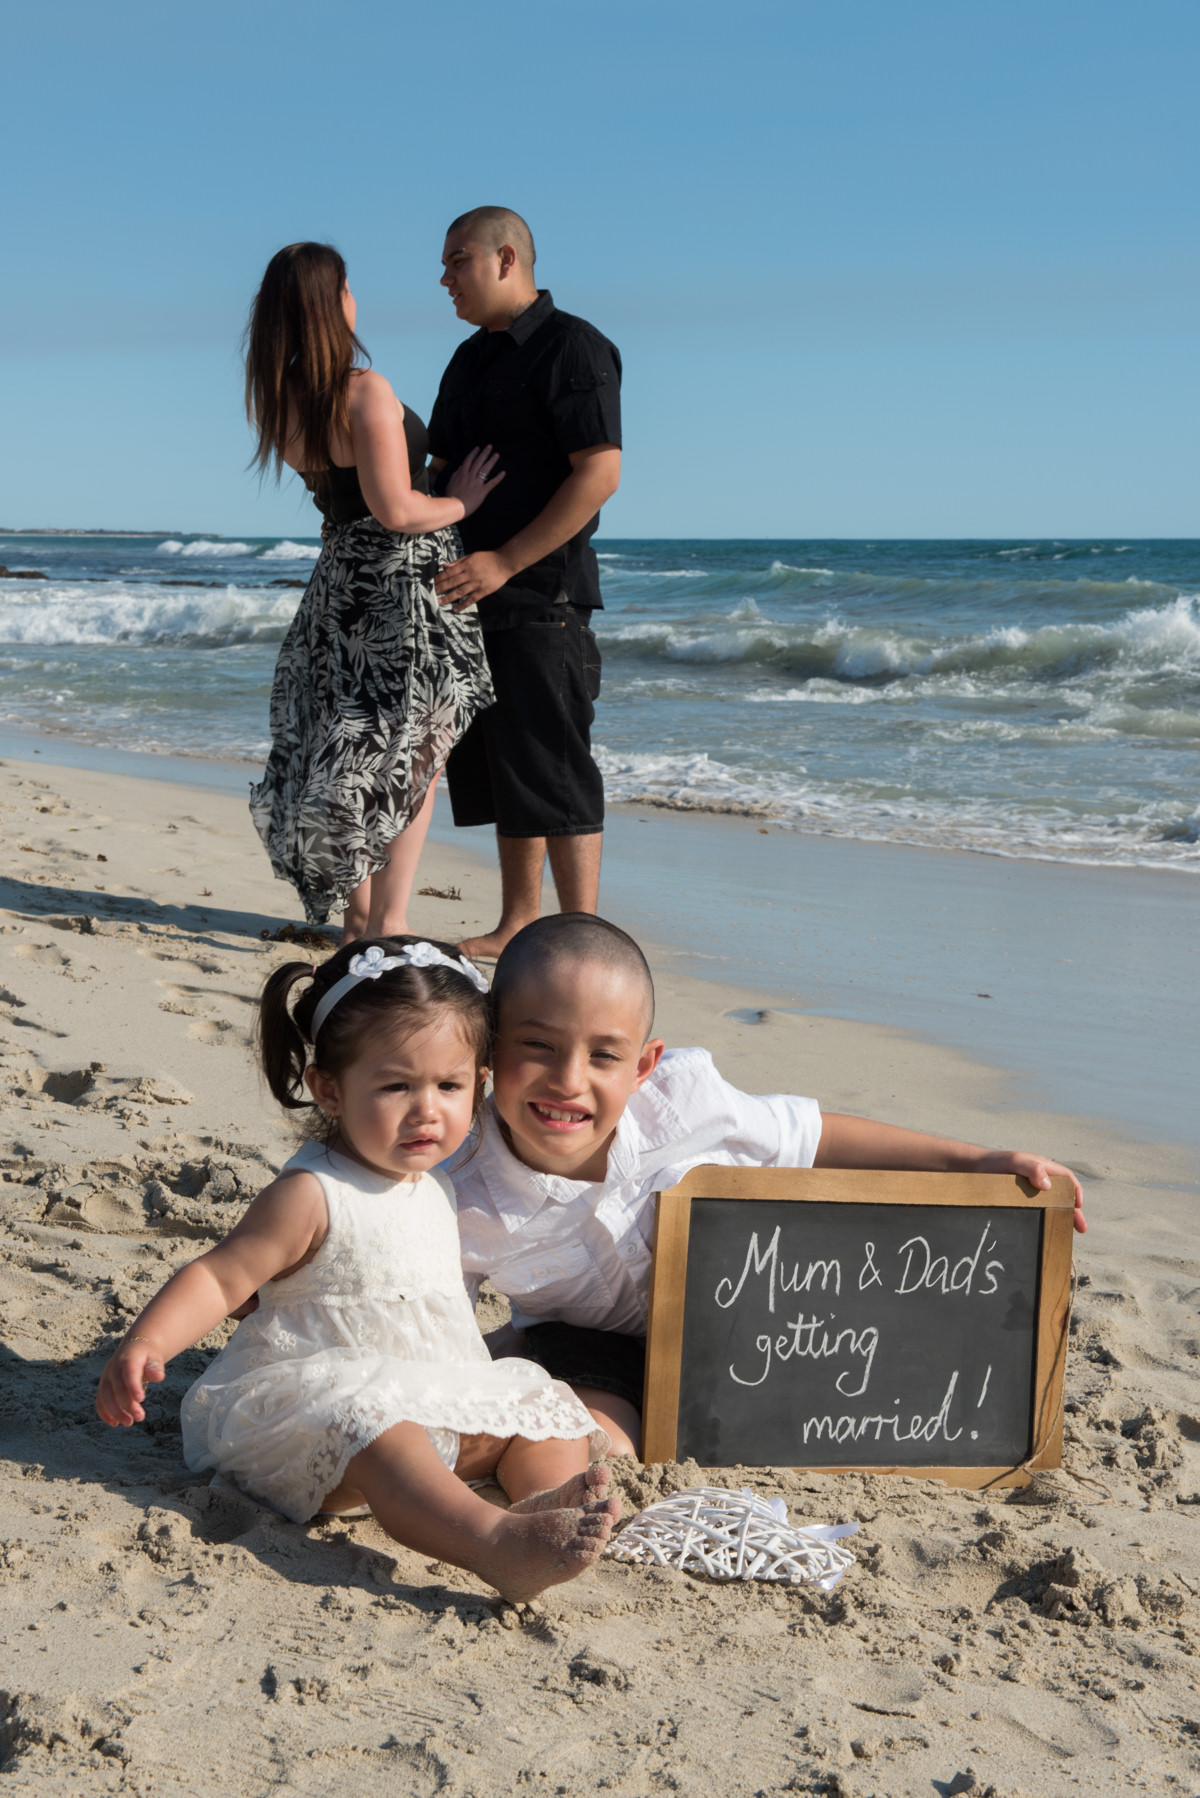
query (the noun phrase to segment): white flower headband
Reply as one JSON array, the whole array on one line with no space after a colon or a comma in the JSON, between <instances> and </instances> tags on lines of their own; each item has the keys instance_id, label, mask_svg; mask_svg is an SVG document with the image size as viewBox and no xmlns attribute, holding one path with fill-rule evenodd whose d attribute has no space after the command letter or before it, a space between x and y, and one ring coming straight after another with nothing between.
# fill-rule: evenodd
<instances>
[{"instance_id":1,"label":"white flower headband","mask_svg":"<svg viewBox=\"0 0 1200 1798\"><path fill-rule=\"evenodd\" d=\"M311 1028L311 1039L314 1043L325 1020L340 1000L364 979L376 980L392 969L407 966L424 968L443 965L464 976L482 993L489 991L487 981L475 966L465 958L453 959L427 941L420 941L406 946L396 954L388 955L376 944L351 959L348 972L326 992L316 1007Z\"/></svg>"}]
</instances>

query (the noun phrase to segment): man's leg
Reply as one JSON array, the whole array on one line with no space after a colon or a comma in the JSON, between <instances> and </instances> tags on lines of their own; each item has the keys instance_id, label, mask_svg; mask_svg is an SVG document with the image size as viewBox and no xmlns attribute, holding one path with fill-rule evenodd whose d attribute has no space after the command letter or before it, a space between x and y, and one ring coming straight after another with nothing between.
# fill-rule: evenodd
<instances>
[{"instance_id":1,"label":"man's leg","mask_svg":"<svg viewBox=\"0 0 1200 1798\"><path fill-rule=\"evenodd\" d=\"M497 839L502 891L502 912L500 922L493 932L461 942L458 947L470 959L495 959L517 932L540 916L542 880L547 844L543 837L512 837L498 834Z\"/></svg>"},{"instance_id":2,"label":"man's leg","mask_svg":"<svg viewBox=\"0 0 1200 1798\"><path fill-rule=\"evenodd\" d=\"M496 698L449 757L448 776L456 825L495 821L502 882L502 917L496 929L462 943L463 951L472 957L495 958L519 930L539 917L544 862L548 851L561 909L596 912L604 809L603 781L590 750L590 732L600 680L600 659L594 636L580 617L568 612L484 633Z\"/></svg>"},{"instance_id":3,"label":"man's leg","mask_svg":"<svg viewBox=\"0 0 1200 1798\"><path fill-rule=\"evenodd\" d=\"M602 832L585 835L539 838L497 836L502 892L502 916L495 931L462 942L459 946L470 959L495 959L517 932L540 916L543 867L548 854L561 912L597 912L602 842Z\"/></svg>"},{"instance_id":4,"label":"man's leg","mask_svg":"<svg viewBox=\"0 0 1200 1798\"><path fill-rule=\"evenodd\" d=\"M589 834L551 837L547 840L549 860L561 911L593 913L597 911L603 834L597 831Z\"/></svg>"}]
</instances>

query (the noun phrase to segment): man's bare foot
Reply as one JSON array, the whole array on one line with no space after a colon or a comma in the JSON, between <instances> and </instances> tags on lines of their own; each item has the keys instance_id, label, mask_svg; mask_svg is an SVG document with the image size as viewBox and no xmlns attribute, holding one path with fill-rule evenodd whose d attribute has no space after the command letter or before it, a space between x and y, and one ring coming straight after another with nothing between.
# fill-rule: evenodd
<instances>
[{"instance_id":1,"label":"man's bare foot","mask_svg":"<svg viewBox=\"0 0 1200 1798\"><path fill-rule=\"evenodd\" d=\"M497 959L507 945L523 926L517 925L510 929L497 926L496 930L485 935L461 941L457 946L462 954L472 961Z\"/></svg>"},{"instance_id":2,"label":"man's bare foot","mask_svg":"<svg viewBox=\"0 0 1200 1798\"><path fill-rule=\"evenodd\" d=\"M499 1513L495 1535L486 1549L472 1557L471 1568L512 1603L526 1602L554 1584L564 1583L582 1573L599 1558L607 1544L620 1510L620 1501L614 1498L573 1508L514 1515L512 1511Z\"/></svg>"},{"instance_id":3,"label":"man's bare foot","mask_svg":"<svg viewBox=\"0 0 1200 1798\"><path fill-rule=\"evenodd\" d=\"M557 1487L531 1495L512 1504L509 1512L525 1514L558 1509L567 1509L606 1499L611 1482L611 1471L605 1462L596 1462Z\"/></svg>"}]
</instances>

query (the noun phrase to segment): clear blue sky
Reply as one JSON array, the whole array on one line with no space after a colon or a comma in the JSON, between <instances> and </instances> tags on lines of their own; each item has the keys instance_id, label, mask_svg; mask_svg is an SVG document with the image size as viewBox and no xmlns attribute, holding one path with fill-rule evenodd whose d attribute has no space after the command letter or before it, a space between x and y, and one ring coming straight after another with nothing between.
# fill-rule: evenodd
<instances>
[{"instance_id":1,"label":"clear blue sky","mask_svg":"<svg viewBox=\"0 0 1200 1798\"><path fill-rule=\"evenodd\" d=\"M212 0L190 5L43 1L9 13L3 34L5 280L0 298L0 523L312 534L312 511L296 486L259 489L248 473L237 341L263 266L279 245L306 236L336 241L348 259L363 339L402 397L427 415L441 369L463 334L436 279L445 224L473 203L512 204L534 225L540 282L615 338L625 356L626 478L603 523L607 536L1196 536L1200 425L1198 180L1200 9L1194 0L821 0L529 0L510 8L463 0Z\"/></svg>"}]
</instances>

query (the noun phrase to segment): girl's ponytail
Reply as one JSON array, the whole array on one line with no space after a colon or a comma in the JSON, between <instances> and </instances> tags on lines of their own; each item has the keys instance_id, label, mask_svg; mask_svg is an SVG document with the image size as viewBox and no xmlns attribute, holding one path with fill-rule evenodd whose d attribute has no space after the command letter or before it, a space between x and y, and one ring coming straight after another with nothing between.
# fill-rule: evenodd
<instances>
[{"instance_id":1,"label":"girl's ponytail","mask_svg":"<svg viewBox=\"0 0 1200 1798\"><path fill-rule=\"evenodd\" d=\"M313 981L315 970L308 962L290 962L273 971L266 981L260 1001L255 1036L261 1067L271 1092L281 1105L288 1109L306 1108L313 1103L307 1096L303 1075L308 1062L308 1041L293 1015L290 998L293 988L302 980Z\"/></svg>"}]
</instances>

